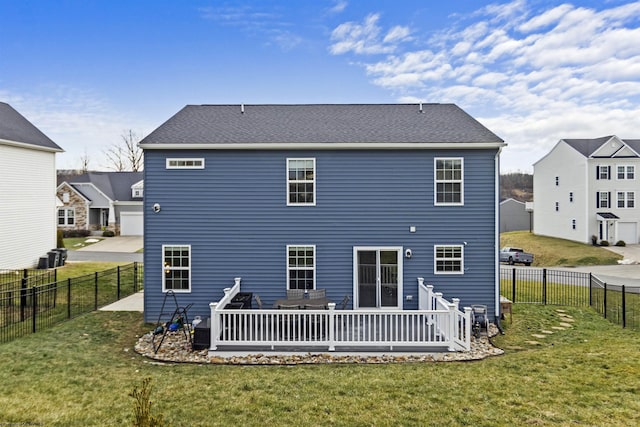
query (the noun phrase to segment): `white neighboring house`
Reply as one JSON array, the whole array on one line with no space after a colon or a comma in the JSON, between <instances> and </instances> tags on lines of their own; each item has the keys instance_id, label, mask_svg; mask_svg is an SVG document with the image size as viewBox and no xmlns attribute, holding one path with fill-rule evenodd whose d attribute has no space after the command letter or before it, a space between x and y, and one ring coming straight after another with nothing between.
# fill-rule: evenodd
<instances>
[{"instance_id":1,"label":"white neighboring house","mask_svg":"<svg viewBox=\"0 0 640 427\"><path fill-rule=\"evenodd\" d=\"M35 267L41 256L46 256L48 251L56 247L56 199L55 195L56 179L55 154L64 151L30 122L8 104L0 102L0 196L0 242L3 247L0 257L0 269L17 269Z\"/></svg>"},{"instance_id":2,"label":"white neighboring house","mask_svg":"<svg viewBox=\"0 0 640 427\"><path fill-rule=\"evenodd\" d=\"M597 242L605 240L612 244L621 240L628 244L635 244L639 243L640 219L640 211L635 201L640 191L640 180L638 176L640 169L640 140L620 139L616 135L592 139L561 139L548 154L534 164L534 198L535 202L534 233L586 243L591 243L594 235Z\"/></svg>"}]
</instances>

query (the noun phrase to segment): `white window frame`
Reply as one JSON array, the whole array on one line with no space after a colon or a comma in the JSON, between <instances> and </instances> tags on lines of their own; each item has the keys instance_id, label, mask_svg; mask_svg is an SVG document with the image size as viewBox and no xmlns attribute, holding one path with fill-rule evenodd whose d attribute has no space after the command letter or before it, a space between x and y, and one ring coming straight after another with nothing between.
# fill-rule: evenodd
<instances>
[{"instance_id":1,"label":"white window frame","mask_svg":"<svg viewBox=\"0 0 640 427\"><path fill-rule=\"evenodd\" d=\"M610 180L610 166L600 165L598 167L598 175L595 179L602 180Z\"/></svg>"},{"instance_id":2,"label":"white window frame","mask_svg":"<svg viewBox=\"0 0 640 427\"><path fill-rule=\"evenodd\" d=\"M191 258L192 254L191 245L185 244L163 244L161 256L162 256L162 293L171 290L175 293L190 293L192 288L191 277L191 269L192 265ZM165 256L165 250L168 248L186 248L188 251L188 264L186 267L182 266L176 266L168 265ZM167 288L166 279L166 273L170 271L188 271L188 289L177 289Z\"/></svg>"},{"instance_id":3,"label":"white window frame","mask_svg":"<svg viewBox=\"0 0 640 427\"><path fill-rule=\"evenodd\" d=\"M611 202L609 199L609 192L603 191L604 192L599 192L598 204L598 208L611 208ZM607 203L603 203L603 201L605 202Z\"/></svg>"},{"instance_id":4,"label":"white window frame","mask_svg":"<svg viewBox=\"0 0 640 427\"><path fill-rule=\"evenodd\" d=\"M75 208L63 207L62 208L58 208L57 213L57 217L56 222L58 227L65 227L74 226L76 225L75 218ZM65 223L61 224L60 223L60 219L63 218ZM61 218L60 213L62 211L64 211L64 214ZM73 222L69 223L69 219L73 219ZM71 212L71 215L69 215L69 212Z\"/></svg>"},{"instance_id":5,"label":"white window frame","mask_svg":"<svg viewBox=\"0 0 640 427\"><path fill-rule=\"evenodd\" d=\"M440 244L438 245L434 245L434 275L460 275L464 274L464 245L448 244ZM438 261L455 261L459 262L459 270L451 271L438 270ZM448 249L446 248L456 249L460 250L460 257L438 257L438 249L440 248Z\"/></svg>"},{"instance_id":6,"label":"white window frame","mask_svg":"<svg viewBox=\"0 0 640 427\"><path fill-rule=\"evenodd\" d=\"M316 183L317 177L316 158L286 158L286 198L287 206L316 206ZM289 175L290 173L290 162L299 162L312 162L313 174L313 179L310 180L306 179L298 180L300 179L291 179ZM310 202L291 202L291 184L308 184L312 183L312 190L313 200Z\"/></svg>"},{"instance_id":7,"label":"white window frame","mask_svg":"<svg viewBox=\"0 0 640 427\"><path fill-rule=\"evenodd\" d=\"M460 206L464 205L464 158L458 157L436 157L434 160L434 205L439 206ZM438 202L438 184L460 184L460 202ZM460 179L451 178L447 179L448 178L438 179L438 168L437 166L439 161L460 161Z\"/></svg>"},{"instance_id":8,"label":"white window frame","mask_svg":"<svg viewBox=\"0 0 640 427\"><path fill-rule=\"evenodd\" d=\"M166 169L205 169L205 158L166 158Z\"/></svg>"},{"instance_id":9,"label":"white window frame","mask_svg":"<svg viewBox=\"0 0 640 427\"><path fill-rule=\"evenodd\" d=\"M616 196L617 200L617 205L616 203L617 208L635 208L635 192L631 191L619 191ZM622 201L622 206L620 205Z\"/></svg>"},{"instance_id":10,"label":"white window frame","mask_svg":"<svg viewBox=\"0 0 640 427\"><path fill-rule=\"evenodd\" d=\"M635 180L635 165L617 165L616 170L616 176L617 180ZM621 175L621 171L622 173L622 178ZM622 171L620 170L622 167Z\"/></svg>"},{"instance_id":11,"label":"white window frame","mask_svg":"<svg viewBox=\"0 0 640 427\"><path fill-rule=\"evenodd\" d=\"M316 245L306 244L292 244L290 245L286 245L286 289L288 290L293 288L290 288L291 272L294 271L312 271L312 275L313 287L305 290L316 289ZM292 265L290 262L290 251L296 248L302 248L306 251L310 249L313 251L312 260L312 266L302 265L304 266Z\"/></svg>"}]
</instances>

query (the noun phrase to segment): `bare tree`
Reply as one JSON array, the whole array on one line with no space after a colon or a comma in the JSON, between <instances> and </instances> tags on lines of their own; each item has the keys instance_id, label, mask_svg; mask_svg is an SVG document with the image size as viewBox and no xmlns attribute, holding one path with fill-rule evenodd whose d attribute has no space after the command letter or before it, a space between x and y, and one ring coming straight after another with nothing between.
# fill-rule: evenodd
<instances>
[{"instance_id":1,"label":"bare tree","mask_svg":"<svg viewBox=\"0 0 640 427\"><path fill-rule=\"evenodd\" d=\"M89 169L90 158L85 148L84 153L84 154L80 156L81 168L80 167L81 173L87 173Z\"/></svg>"},{"instance_id":2,"label":"bare tree","mask_svg":"<svg viewBox=\"0 0 640 427\"><path fill-rule=\"evenodd\" d=\"M122 140L120 144L113 144L106 150L105 155L108 163L108 167L116 171L133 171L135 172L143 170L143 151L137 146L141 138L136 133L130 130L121 136Z\"/></svg>"}]
</instances>

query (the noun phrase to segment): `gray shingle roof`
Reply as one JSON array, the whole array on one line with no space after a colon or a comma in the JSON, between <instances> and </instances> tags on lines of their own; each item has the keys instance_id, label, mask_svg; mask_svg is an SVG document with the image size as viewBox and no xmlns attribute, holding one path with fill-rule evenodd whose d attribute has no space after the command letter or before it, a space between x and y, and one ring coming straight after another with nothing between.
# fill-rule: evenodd
<instances>
[{"instance_id":1,"label":"gray shingle roof","mask_svg":"<svg viewBox=\"0 0 640 427\"><path fill-rule=\"evenodd\" d=\"M141 200L132 198L131 186L143 179L143 172L87 172L87 173L71 177L66 177L65 181L73 186L78 183L91 183L95 186L113 201L124 201ZM76 189L82 193L82 189L78 188ZM92 198L86 195L84 196L90 199ZM59 186L62 182L58 182Z\"/></svg>"},{"instance_id":2,"label":"gray shingle roof","mask_svg":"<svg viewBox=\"0 0 640 427\"><path fill-rule=\"evenodd\" d=\"M563 141L576 150L584 156L589 157L603 145L612 138L615 136L611 135L602 137L590 139L563 139ZM619 139L622 141L636 152L640 153L640 140L634 139Z\"/></svg>"},{"instance_id":3,"label":"gray shingle roof","mask_svg":"<svg viewBox=\"0 0 640 427\"><path fill-rule=\"evenodd\" d=\"M53 151L63 151L60 147L7 103L0 102L0 139L17 143L21 143L35 146Z\"/></svg>"},{"instance_id":4,"label":"gray shingle roof","mask_svg":"<svg viewBox=\"0 0 640 427\"><path fill-rule=\"evenodd\" d=\"M453 104L422 104L422 113L418 104L317 104L306 105L188 105L141 141L144 148L152 148L156 144L182 144L288 143L502 143L501 139L457 106Z\"/></svg>"}]
</instances>

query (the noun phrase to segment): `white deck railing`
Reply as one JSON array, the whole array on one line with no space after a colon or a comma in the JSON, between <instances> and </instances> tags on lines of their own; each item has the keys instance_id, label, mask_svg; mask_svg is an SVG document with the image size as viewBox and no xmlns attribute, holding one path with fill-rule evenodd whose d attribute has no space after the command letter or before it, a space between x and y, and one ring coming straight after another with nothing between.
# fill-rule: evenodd
<instances>
[{"instance_id":1,"label":"white deck railing","mask_svg":"<svg viewBox=\"0 0 640 427\"><path fill-rule=\"evenodd\" d=\"M273 349L277 346L308 347L335 351L336 347L357 348L388 347L391 351L395 347L446 348L451 351L469 350L471 330L471 308L459 311L457 299L452 304L443 299L441 294L432 292L433 286L425 285L419 277L419 310L335 310L335 303L329 303L329 310L286 310L278 309L260 310L228 309L224 308L240 290L240 278L236 278L234 286L225 290L225 295L219 302L210 304L211 314L211 351L219 350L219 346L230 347L267 347Z\"/></svg>"}]
</instances>

